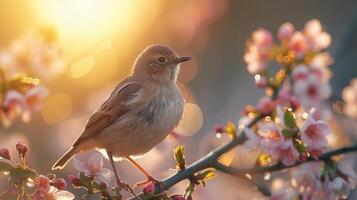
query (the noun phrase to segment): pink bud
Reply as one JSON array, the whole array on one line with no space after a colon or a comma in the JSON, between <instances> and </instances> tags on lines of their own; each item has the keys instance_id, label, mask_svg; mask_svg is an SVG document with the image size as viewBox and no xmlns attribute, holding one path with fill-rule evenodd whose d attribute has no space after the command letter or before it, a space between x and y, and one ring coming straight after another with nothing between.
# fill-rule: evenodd
<instances>
[{"instance_id":1,"label":"pink bud","mask_svg":"<svg viewBox=\"0 0 357 200\"><path fill-rule=\"evenodd\" d=\"M143 193L146 194L154 192L155 186L152 182L150 182L146 184L143 189Z\"/></svg>"},{"instance_id":2,"label":"pink bud","mask_svg":"<svg viewBox=\"0 0 357 200\"><path fill-rule=\"evenodd\" d=\"M76 176L74 175L68 175L68 177L73 185L77 187L78 187L82 186L80 179Z\"/></svg>"},{"instance_id":3,"label":"pink bud","mask_svg":"<svg viewBox=\"0 0 357 200\"><path fill-rule=\"evenodd\" d=\"M297 110L297 109L300 105L300 103L296 97L291 97L290 102L290 104L293 110Z\"/></svg>"},{"instance_id":4,"label":"pink bud","mask_svg":"<svg viewBox=\"0 0 357 200\"><path fill-rule=\"evenodd\" d=\"M172 195L170 198L173 200L185 200L185 197L182 195Z\"/></svg>"},{"instance_id":5,"label":"pink bud","mask_svg":"<svg viewBox=\"0 0 357 200\"><path fill-rule=\"evenodd\" d=\"M62 190L66 188L67 186L67 185L66 181L62 178L59 178L55 180L52 184L52 186L56 187L57 189Z\"/></svg>"},{"instance_id":6,"label":"pink bud","mask_svg":"<svg viewBox=\"0 0 357 200\"><path fill-rule=\"evenodd\" d=\"M106 190L107 186L107 184L103 182L101 182L100 185L99 185L102 190Z\"/></svg>"},{"instance_id":7,"label":"pink bud","mask_svg":"<svg viewBox=\"0 0 357 200\"><path fill-rule=\"evenodd\" d=\"M18 152L20 155L20 157L25 157L26 154L28 149L27 150L27 145L21 141L16 144L16 148Z\"/></svg>"},{"instance_id":8,"label":"pink bud","mask_svg":"<svg viewBox=\"0 0 357 200\"><path fill-rule=\"evenodd\" d=\"M259 88L264 88L268 86L268 80L266 78L262 77L259 79L255 80L255 85Z\"/></svg>"},{"instance_id":9,"label":"pink bud","mask_svg":"<svg viewBox=\"0 0 357 200\"><path fill-rule=\"evenodd\" d=\"M38 185L39 187L47 189L50 185L50 181L46 176L40 175L38 179Z\"/></svg>"},{"instance_id":10,"label":"pink bud","mask_svg":"<svg viewBox=\"0 0 357 200\"><path fill-rule=\"evenodd\" d=\"M268 114L274 110L276 106L275 102L268 97L262 97L259 102L257 106L257 109L263 114Z\"/></svg>"},{"instance_id":11,"label":"pink bud","mask_svg":"<svg viewBox=\"0 0 357 200\"><path fill-rule=\"evenodd\" d=\"M290 23L285 23L281 25L279 29L278 36L279 40L281 40L281 41L289 39L291 37L295 30L293 25Z\"/></svg>"},{"instance_id":12,"label":"pink bud","mask_svg":"<svg viewBox=\"0 0 357 200\"><path fill-rule=\"evenodd\" d=\"M10 160L11 158L10 157L9 150L6 148L0 148L0 157L2 157L4 159Z\"/></svg>"},{"instance_id":13,"label":"pink bud","mask_svg":"<svg viewBox=\"0 0 357 200\"><path fill-rule=\"evenodd\" d=\"M224 131L224 126L220 125L215 125L215 127L214 128L216 133L223 133Z\"/></svg>"}]
</instances>

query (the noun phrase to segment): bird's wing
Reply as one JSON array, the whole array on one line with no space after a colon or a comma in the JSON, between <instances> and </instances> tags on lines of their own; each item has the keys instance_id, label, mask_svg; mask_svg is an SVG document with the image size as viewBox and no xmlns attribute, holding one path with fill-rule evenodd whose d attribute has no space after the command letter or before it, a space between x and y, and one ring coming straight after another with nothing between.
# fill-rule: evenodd
<instances>
[{"instance_id":1,"label":"bird's wing","mask_svg":"<svg viewBox=\"0 0 357 200\"><path fill-rule=\"evenodd\" d=\"M134 98L138 93L141 88L140 84L132 82L127 83L118 85L116 89L112 92L108 98L100 107L97 111L92 114L88 120L87 124L82 134L73 145L74 146L91 137L101 132L105 128L117 119L122 116L130 110L129 105L127 105L127 102Z\"/></svg>"}]
</instances>

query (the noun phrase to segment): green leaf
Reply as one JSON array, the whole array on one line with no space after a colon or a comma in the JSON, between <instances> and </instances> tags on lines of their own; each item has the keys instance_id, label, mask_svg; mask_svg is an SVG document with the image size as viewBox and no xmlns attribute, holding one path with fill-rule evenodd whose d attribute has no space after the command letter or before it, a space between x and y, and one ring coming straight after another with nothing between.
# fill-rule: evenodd
<instances>
[{"instance_id":1,"label":"green leaf","mask_svg":"<svg viewBox=\"0 0 357 200\"><path fill-rule=\"evenodd\" d=\"M284 112L284 123L286 127L291 128L291 129L296 128L295 117L293 112L289 109L285 109Z\"/></svg>"},{"instance_id":2,"label":"green leaf","mask_svg":"<svg viewBox=\"0 0 357 200\"><path fill-rule=\"evenodd\" d=\"M295 136L296 136L297 132L296 130L288 129L283 129L282 132L283 136L287 138L291 138Z\"/></svg>"},{"instance_id":3,"label":"green leaf","mask_svg":"<svg viewBox=\"0 0 357 200\"><path fill-rule=\"evenodd\" d=\"M14 167L12 165L6 162L0 161L0 172L10 172L10 170Z\"/></svg>"},{"instance_id":4,"label":"green leaf","mask_svg":"<svg viewBox=\"0 0 357 200\"><path fill-rule=\"evenodd\" d=\"M205 183L203 182L211 179L215 177L215 174L213 169L208 169L206 170L205 170L199 173L196 177L197 179L202 181L202 183Z\"/></svg>"},{"instance_id":5,"label":"green leaf","mask_svg":"<svg viewBox=\"0 0 357 200\"><path fill-rule=\"evenodd\" d=\"M185 164L186 166L185 161L184 150L184 146L182 145L180 145L176 147L174 151L174 156L177 164L176 164L178 169L182 169L181 170L185 169Z\"/></svg>"},{"instance_id":6,"label":"green leaf","mask_svg":"<svg viewBox=\"0 0 357 200\"><path fill-rule=\"evenodd\" d=\"M10 170L11 175L14 176L19 177L17 178L28 179L28 178L35 179L37 177L37 173L33 169L25 167L21 167L17 166L19 167L14 167L14 168Z\"/></svg>"}]
</instances>

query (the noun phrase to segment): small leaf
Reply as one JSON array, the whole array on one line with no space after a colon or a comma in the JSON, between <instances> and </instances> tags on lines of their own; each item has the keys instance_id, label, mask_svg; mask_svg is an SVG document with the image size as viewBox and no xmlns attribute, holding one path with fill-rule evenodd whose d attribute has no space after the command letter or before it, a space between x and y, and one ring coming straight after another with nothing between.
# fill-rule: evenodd
<instances>
[{"instance_id":1,"label":"small leaf","mask_svg":"<svg viewBox=\"0 0 357 200\"><path fill-rule=\"evenodd\" d=\"M180 145L176 147L174 151L174 156L177 164L176 164L178 169L182 169L181 170L185 169L185 164L186 166L185 161L184 150L184 146L182 145Z\"/></svg>"},{"instance_id":2,"label":"small leaf","mask_svg":"<svg viewBox=\"0 0 357 200\"><path fill-rule=\"evenodd\" d=\"M296 130L288 129L283 129L282 132L283 136L287 138L291 138L295 136L297 133L297 131Z\"/></svg>"},{"instance_id":3,"label":"small leaf","mask_svg":"<svg viewBox=\"0 0 357 200\"><path fill-rule=\"evenodd\" d=\"M294 114L291 110L286 108L284 111L284 123L286 127L291 128L291 129L296 128L295 118Z\"/></svg>"},{"instance_id":4,"label":"small leaf","mask_svg":"<svg viewBox=\"0 0 357 200\"><path fill-rule=\"evenodd\" d=\"M0 172L10 172L10 170L14 167L12 165L6 162L0 161Z\"/></svg>"},{"instance_id":5,"label":"small leaf","mask_svg":"<svg viewBox=\"0 0 357 200\"><path fill-rule=\"evenodd\" d=\"M34 179L37 177L37 173L33 169L26 167L20 166L16 166L18 167L14 167L10 170L10 174L11 178L19 179L24 180L29 179L27 178Z\"/></svg>"},{"instance_id":6,"label":"small leaf","mask_svg":"<svg viewBox=\"0 0 357 200\"><path fill-rule=\"evenodd\" d=\"M306 146L301 140L295 140L294 143L294 145L298 152L301 153L306 152L307 147Z\"/></svg>"},{"instance_id":7,"label":"small leaf","mask_svg":"<svg viewBox=\"0 0 357 200\"><path fill-rule=\"evenodd\" d=\"M215 174L213 169L208 169L206 170L205 170L199 173L196 177L198 180L207 181L215 177Z\"/></svg>"}]
</instances>

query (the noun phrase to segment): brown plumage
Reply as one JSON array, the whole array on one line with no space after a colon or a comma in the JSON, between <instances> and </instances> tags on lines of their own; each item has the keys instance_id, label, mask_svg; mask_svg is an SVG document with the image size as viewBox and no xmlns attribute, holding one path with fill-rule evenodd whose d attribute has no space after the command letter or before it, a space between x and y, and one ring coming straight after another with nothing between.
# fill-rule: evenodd
<instances>
[{"instance_id":1,"label":"brown plumage","mask_svg":"<svg viewBox=\"0 0 357 200\"><path fill-rule=\"evenodd\" d=\"M189 57L178 57L176 53L169 47L162 45L151 45L144 50L138 57L135 62L133 67L132 74L123 80L116 86L107 99L90 117L82 134L67 152L54 164L53 169L62 169L74 155L80 152L96 148L106 150L109 157L112 162L112 156L126 158L135 163L130 157L133 155L141 155L147 152L165 138L177 125L182 115L184 102L180 91L176 84L179 68L179 64L190 59ZM142 171L149 175L141 168ZM120 182L117 176L118 183Z\"/></svg>"}]
</instances>

